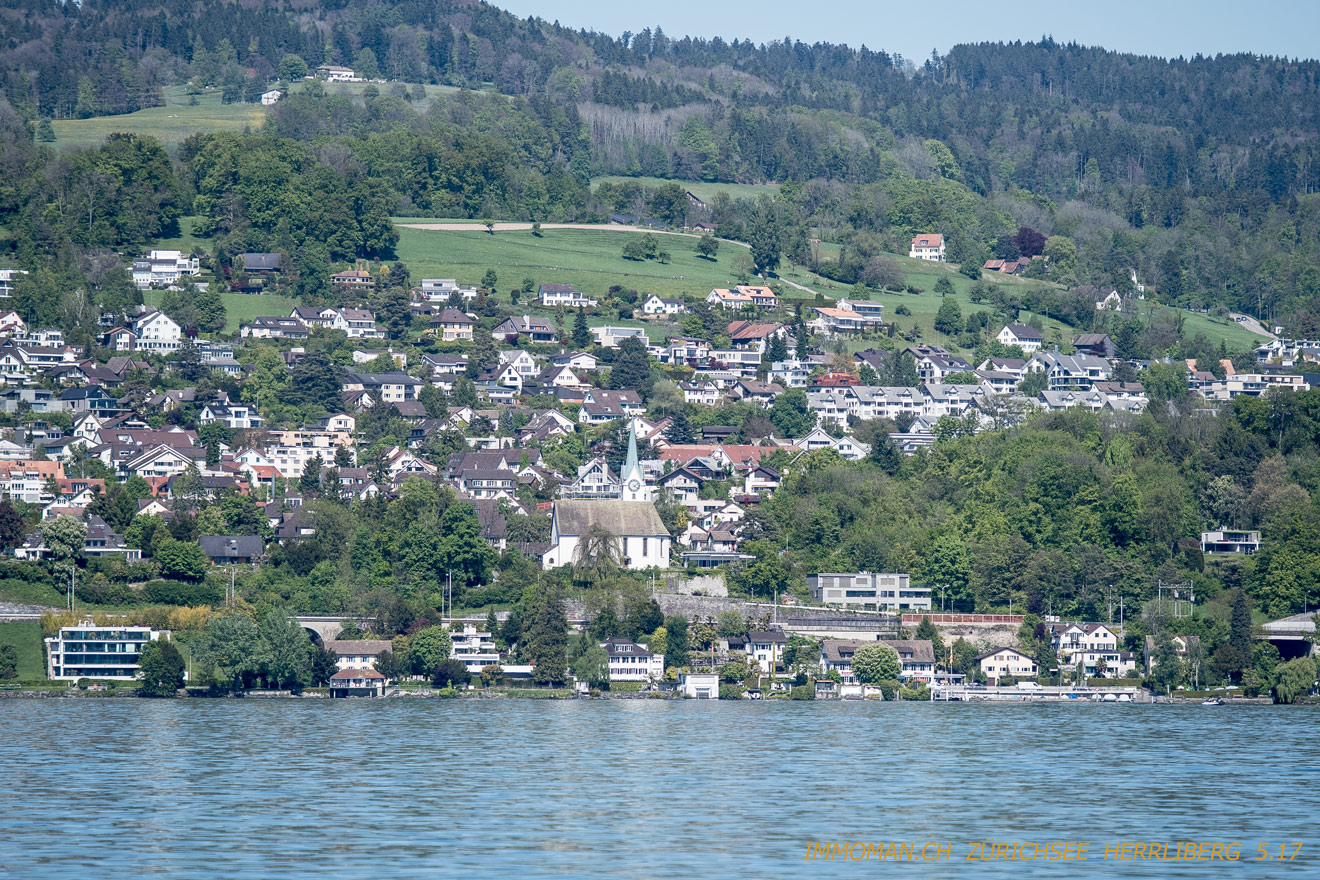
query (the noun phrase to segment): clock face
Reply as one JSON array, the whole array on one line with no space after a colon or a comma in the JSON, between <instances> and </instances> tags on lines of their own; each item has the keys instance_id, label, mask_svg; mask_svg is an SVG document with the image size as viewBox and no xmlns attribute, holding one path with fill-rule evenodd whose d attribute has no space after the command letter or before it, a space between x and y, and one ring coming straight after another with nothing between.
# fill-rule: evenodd
<instances>
[{"instance_id":1,"label":"clock face","mask_svg":"<svg viewBox=\"0 0 1320 880\"><path fill-rule=\"evenodd\" d=\"M627 486L629 490L635 492L639 490L642 484L637 479L633 479L628 482Z\"/></svg>"}]
</instances>

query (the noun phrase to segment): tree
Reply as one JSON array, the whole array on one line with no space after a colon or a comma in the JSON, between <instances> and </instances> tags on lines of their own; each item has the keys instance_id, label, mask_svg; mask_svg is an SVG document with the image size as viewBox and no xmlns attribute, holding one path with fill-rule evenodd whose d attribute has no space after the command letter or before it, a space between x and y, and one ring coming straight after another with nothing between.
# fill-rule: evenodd
<instances>
[{"instance_id":1,"label":"tree","mask_svg":"<svg viewBox=\"0 0 1320 880\"><path fill-rule=\"evenodd\" d=\"M447 629L442 626L431 626L418 631L411 636L409 644L412 670L418 674L430 674L442 663L449 658L452 647L452 639Z\"/></svg>"},{"instance_id":2,"label":"tree","mask_svg":"<svg viewBox=\"0 0 1320 880\"><path fill-rule=\"evenodd\" d=\"M1315 661L1308 657L1300 657L1282 665L1277 669L1273 689L1275 701L1279 703L1288 704L1295 702L1297 698L1308 695L1315 685L1317 671Z\"/></svg>"},{"instance_id":3,"label":"tree","mask_svg":"<svg viewBox=\"0 0 1320 880\"><path fill-rule=\"evenodd\" d=\"M381 79L381 74L377 57L372 49L363 47L358 53L353 62L353 69L357 76L368 80Z\"/></svg>"},{"instance_id":4,"label":"tree","mask_svg":"<svg viewBox=\"0 0 1320 880\"><path fill-rule=\"evenodd\" d=\"M593 523L580 538L574 554L574 571L579 580L592 585L598 585L616 572L621 564L622 553L619 540L610 530L600 523Z\"/></svg>"},{"instance_id":5,"label":"tree","mask_svg":"<svg viewBox=\"0 0 1320 880\"><path fill-rule=\"evenodd\" d=\"M1047 240L1043 234L1029 227L1020 227L1013 240L1021 257L1032 257L1043 253Z\"/></svg>"},{"instance_id":6,"label":"tree","mask_svg":"<svg viewBox=\"0 0 1320 880\"><path fill-rule=\"evenodd\" d=\"M610 373L609 384L611 388L636 390L644 398L649 398L652 388L650 358L644 343L638 337L629 337L619 344L616 357Z\"/></svg>"},{"instance_id":7,"label":"tree","mask_svg":"<svg viewBox=\"0 0 1320 880\"><path fill-rule=\"evenodd\" d=\"M0 551L8 551L22 543L24 536L24 521L9 501L5 499L0 502Z\"/></svg>"},{"instance_id":8,"label":"tree","mask_svg":"<svg viewBox=\"0 0 1320 880\"><path fill-rule=\"evenodd\" d=\"M886 257L876 256L868 260L860 275L860 280L868 286L883 289L902 289L906 284L906 277L896 260Z\"/></svg>"},{"instance_id":9,"label":"tree","mask_svg":"<svg viewBox=\"0 0 1320 880\"><path fill-rule=\"evenodd\" d=\"M1184 675L1183 664L1178 655L1177 648L1171 636L1165 632L1156 637L1156 649L1152 661L1153 666L1152 677L1157 687L1166 691L1166 695L1171 693L1172 688L1183 680Z\"/></svg>"},{"instance_id":10,"label":"tree","mask_svg":"<svg viewBox=\"0 0 1320 880\"><path fill-rule=\"evenodd\" d=\"M604 649L598 643L592 643L586 651L573 662L572 669L574 676L594 689L608 688L610 678L608 657Z\"/></svg>"},{"instance_id":11,"label":"tree","mask_svg":"<svg viewBox=\"0 0 1320 880\"><path fill-rule=\"evenodd\" d=\"M11 680L18 677L18 654L16 646L8 644L0 645L0 680Z\"/></svg>"},{"instance_id":12,"label":"tree","mask_svg":"<svg viewBox=\"0 0 1320 880\"><path fill-rule=\"evenodd\" d=\"M470 671L460 659L450 658L437 665L431 673L431 683L434 688L452 687L464 687L471 681L472 676Z\"/></svg>"},{"instance_id":13,"label":"tree","mask_svg":"<svg viewBox=\"0 0 1320 880\"><path fill-rule=\"evenodd\" d=\"M755 270L759 273L772 272L777 268L781 260L783 236L778 208L774 201L768 197L762 196L758 203L756 210L749 224L749 236L750 252Z\"/></svg>"},{"instance_id":14,"label":"tree","mask_svg":"<svg viewBox=\"0 0 1320 880\"><path fill-rule=\"evenodd\" d=\"M162 639L147 642L140 653L138 661L139 668L138 677L141 682L138 691L139 695L150 697L174 697L184 683L185 662L177 647L170 641Z\"/></svg>"},{"instance_id":15,"label":"tree","mask_svg":"<svg viewBox=\"0 0 1320 880\"><path fill-rule=\"evenodd\" d=\"M592 335L589 328L583 306L579 306L577 310L572 337L573 344L580 349L584 349L592 343Z\"/></svg>"},{"instance_id":16,"label":"tree","mask_svg":"<svg viewBox=\"0 0 1320 880\"><path fill-rule=\"evenodd\" d=\"M727 609L718 613L715 620L716 634L723 638L745 635L748 629L746 621L740 613L731 609Z\"/></svg>"},{"instance_id":17,"label":"tree","mask_svg":"<svg viewBox=\"0 0 1320 880\"><path fill-rule=\"evenodd\" d=\"M321 349L310 352L292 368L288 396L295 404L316 407L325 412L337 412L343 409L341 371Z\"/></svg>"},{"instance_id":18,"label":"tree","mask_svg":"<svg viewBox=\"0 0 1320 880\"><path fill-rule=\"evenodd\" d=\"M198 544L193 541L182 541L171 538L164 538L156 547L152 560L158 565L161 577L189 581L199 581L204 577L209 567L209 561Z\"/></svg>"},{"instance_id":19,"label":"tree","mask_svg":"<svg viewBox=\"0 0 1320 880\"><path fill-rule=\"evenodd\" d=\"M816 425L816 419L809 409L806 394L802 389L789 389L776 397L769 410L769 419L781 437L788 438L799 438L807 434Z\"/></svg>"},{"instance_id":20,"label":"tree","mask_svg":"<svg viewBox=\"0 0 1320 880\"><path fill-rule=\"evenodd\" d=\"M279 78L287 83L305 78L308 73L308 65L302 57L296 54L289 53L284 55L280 61L277 69Z\"/></svg>"},{"instance_id":21,"label":"tree","mask_svg":"<svg viewBox=\"0 0 1320 880\"><path fill-rule=\"evenodd\" d=\"M937 665L946 664L947 660L945 648L939 630L933 623L928 615L923 615L921 622L914 632L914 638L918 640L927 640L931 641Z\"/></svg>"},{"instance_id":22,"label":"tree","mask_svg":"<svg viewBox=\"0 0 1320 880\"><path fill-rule=\"evenodd\" d=\"M287 684L294 691L310 683L312 676L312 652L313 644L307 633L287 609L272 609L263 618L259 627L258 650L258 663L269 684L273 683L277 688Z\"/></svg>"},{"instance_id":23,"label":"tree","mask_svg":"<svg viewBox=\"0 0 1320 880\"><path fill-rule=\"evenodd\" d=\"M245 673L256 669L259 634L257 624L249 617L242 614L228 614L211 619L206 635L196 649L196 656L203 665L213 668L221 681L228 681L236 693L241 689Z\"/></svg>"},{"instance_id":24,"label":"tree","mask_svg":"<svg viewBox=\"0 0 1320 880\"><path fill-rule=\"evenodd\" d=\"M703 258L711 261L715 261L719 248L719 240L707 232L701 236L696 245L696 252Z\"/></svg>"},{"instance_id":25,"label":"tree","mask_svg":"<svg viewBox=\"0 0 1320 880\"><path fill-rule=\"evenodd\" d=\"M902 672L897 652L890 646L878 643L865 645L855 652L853 658L853 669L859 681L865 684L874 684L881 681L897 680Z\"/></svg>"},{"instance_id":26,"label":"tree","mask_svg":"<svg viewBox=\"0 0 1320 880\"><path fill-rule=\"evenodd\" d=\"M947 335L953 335L961 332L964 326L960 307L956 299L946 297L941 303L936 315L934 326L936 330Z\"/></svg>"},{"instance_id":27,"label":"tree","mask_svg":"<svg viewBox=\"0 0 1320 880\"><path fill-rule=\"evenodd\" d=\"M43 524L41 533L43 542L56 570L69 575L71 581L79 560L83 557L88 527L82 522L71 517L61 515Z\"/></svg>"},{"instance_id":28,"label":"tree","mask_svg":"<svg viewBox=\"0 0 1320 880\"><path fill-rule=\"evenodd\" d=\"M318 687L328 685L332 677L338 670L338 656L335 652L320 645L313 645L310 661L310 675L311 685Z\"/></svg>"},{"instance_id":29,"label":"tree","mask_svg":"<svg viewBox=\"0 0 1320 880\"><path fill-rule=\"evenodd\" d=\"M762 358L762 363L772 366L776 363L787 361L789 354L785 334L781 333L776 333L771 335Z\"/></svg>"},{"instance_id":30,"label":"tree","mask_svg":"<svg viewBox=\"0 0 1320 880\"><path fill-rule=\"evenodd\" d=\"M520 616L523 652L533 665L532 677L537 684L558 685L564 681L567 669L567 619L559 599L539 583L528 587L524 594L523 610Z\"/></svg>"},{"instance_id":31,"label":"tree","mask_svg":"<svg viewBox=\"0 0 1320 880\"><path fill-rule=\"evenodd\" d=\"M370 303L378 322L383 325L390 339L400 339L406 336L412 320L411 299L407 290L399 286L389 286L377 290Z\"/></svg>"}]
</instances>

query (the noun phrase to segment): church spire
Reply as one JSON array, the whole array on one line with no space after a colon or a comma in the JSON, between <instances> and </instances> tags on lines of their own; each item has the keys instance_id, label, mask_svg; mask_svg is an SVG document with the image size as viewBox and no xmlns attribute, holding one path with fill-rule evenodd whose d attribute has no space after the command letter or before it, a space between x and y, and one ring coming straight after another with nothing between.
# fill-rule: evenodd
<instances>
[{"instance_id":1,"label":"church spire","mask_svg":"<svg viewBox=\"0 0 1320 880\"><path fill-rule=\"evenodd\" d=\"M622 500L633 501L653 501L652 489L646 484L643 472L639 462L637 447L636 428L635 422L629 421L629 443L626 460L620 475L622 494Z\"/></svg>"}]
</instances>

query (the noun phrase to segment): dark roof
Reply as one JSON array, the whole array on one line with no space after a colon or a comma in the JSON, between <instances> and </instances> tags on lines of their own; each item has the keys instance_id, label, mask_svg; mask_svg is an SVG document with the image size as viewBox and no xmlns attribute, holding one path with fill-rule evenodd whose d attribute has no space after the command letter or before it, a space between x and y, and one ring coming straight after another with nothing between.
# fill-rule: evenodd
<instances>
[{"instance_id":1,"label":"dark roof","mask_svg":"<svg viewBox=\"0 0 1320 880\"><path fill-rule=\"evenodd\" d=\"M327 640L324 644L325 648L340 656L351 655L378 655L386 651L392 651L392 642L388 640Z\"/></svg>"},{"instance_id":2,"label":"dark roof","mask_svg":"<svg viewBox=\"0 0 1320 880\"><path fill-rule=\"evenodd\" d=\"M747 641L753 643L761 642L782 643L787 643L787 638L784 633L776 630L768 631L752 631L748 633Z\"/></svg>"},{"instance_id":3,"label":"dark roof","mask_svg":"<svg viewBox=\"0 0 1320 880\"><path fill-rule=\"evenodd\" d=\"M264 552L264 543L260 537L254 536L201 536L198 540L205 555L212 559L260 557Z\"/></svg>"},{"instance_id":4,"label":"dark roof","mask_svg":"<svg viewBox=\"0 0 1320 880\"><path fill-rule=\"evenodd\" d=\"M281 263L281 255L277 253L244 253L239 256L247 271L268 271L279 270Z\"/></svg>"}]
</instances>

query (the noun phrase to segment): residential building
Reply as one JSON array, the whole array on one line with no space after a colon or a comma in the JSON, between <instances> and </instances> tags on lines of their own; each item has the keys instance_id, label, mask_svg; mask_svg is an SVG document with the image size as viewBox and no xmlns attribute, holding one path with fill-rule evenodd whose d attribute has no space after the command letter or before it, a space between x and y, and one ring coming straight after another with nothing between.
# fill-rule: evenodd
<instances>
[{"instance_id":1,"label":"residential building","mask_svg":"<svg viewBox=\"0 0 1320 880\"><path fill-rule=\"evenodd\" d=\"M516 342L520 336L524 336L533 343L554 343L557 339L557 334L553 324L545 318L523 315L509 318L498 325L492 330L492 335L495 339L510 343Z\"/></svg>"},{"instance_id":2,"label":"residential building","mask_svg":"<svg viewBox=\"0 0 1320 880\"><path fill-rule=\"evenodd\" d=\"M1004 326L996 337L1001 344L1020 347L1025 353L1030 354L1037 352L1043 344L1043 336L1040 330L1030 326L1016 323L1011 323Z\"/></svg>"},{"instance_id":3,"label":"residential building","mask_svg":"<svg viewBox=\"0 0 1320 880\"><path fill-rule=\"evenodd\" d=\"M307 339L310 334L307 324L297 318L274 316L261 316L240 327L240 334L241 338L264 339Z\"/></svg>"},{"instance_id":4,"label":"residential building","mask_svg":"<svg viewBox=\"0 0 1320 880\"><path fill-rule=\"evenodd\" d=\"M634 643L626 639L612 638L601 644L606 651L609 665L609 677L611 682L640 682L660 680L665 676L664 655L650 652L646 647Z\"/></svg>"},{"instance_id":5,"label":"residential building","mask_svg":"<svg viewBox=\"0 0 1320 880\"><path fill-rule=\"evenodd\" d=\"M1040 670L1035 660L1022 652L1010 647L1002 647L980 655L974 659L983 674L995 684L1003 677L1025 678L1033 678L1039 675Z\"/></svg>"},{"instance_id":6,"label":"residential building","mask_svg":"<svg viewBox=\"0 0 1320 880\"><path fill-rule=\"evenodd\" d=\"M52 680L103 679L133 680L139 671L139 658L146 643L163 639L170 640L170 631L158 631L146 626L97 626L88 620L79 624L61 627L56 635L45 639L47 659L47 677Z\"/></svg>"},{"instance_id":7,"label":"residential building","mask_svg":"<svg viewBox=\"0 0 1320 880\"><path fill-rule=\"evenodd\" d=\"M260 103L264 106L270 106L275 104L282 98L284 93L278 89L272 89L262 93L260 97Z\"/></svg>"},{"instance_id":8,"label":"residential building","mask_svg":"<svg viewBox=\"0 0 1320 880\"><path fill-rule=\"evenodd\" d=\"M392 642L388 640L326 640L324 647L336 655L337 666L340 671L372 670L381 653L392 652Z\"/></svg>"},{"instance_id":9,"label":"residential building","mask_svg":"<svg viewBox=\"0 0 1320 880\"><path fill-rule=\"evenodd\" d=\"M473 675L479 675L484 668L500 664L500 656L492 633L481 631L474 624L464 623L459 631L452 631L455 627L451 624L451 645L450 658L460 660Z\"/></svg>"},{"instance_id":10,"label":"residential building","mask_svg":"<svg viewBox=\"0 0 1320 880\"><path fill-rule=\"evenodd\" d=\"M155 286L176 284L182 276L194 276L200 274L200 265L198 257L189 255L185 257L180 250L150 250L147 255L133 261L132 272L134 285L140 290L145 290Z\"/></svg>"},{"instance_id":11,"label":"residential building","mask_svg":"<svg viewBox=\"0 0 1320 880\"><path fill-rule=\"evenodd\" d=\"M787 638L783 632L776 630L752 631L747 634L746 651L749 664L755 661L762 673L771 674L782 664L784 648L787 644Z\"/></svg>"},{"instance_id":12,"label":"residential building","mask_svg":"<svg viewBox=\"0 0 1320 880\"><path fill-rule=\"evenodd\" d=\"M218 536L199 536L198 541L203 552L214 565L245 565L254 564L264 555L265 549L263 539L258 536L234 535L222 535Z\"/></svg>"},{"instance_id":13,"label":"residential building","mask_svg":"<svg viewBox=\"0 0 1320 880\"><path fill-rule=\"evenodd\" d=\"M673 315L685 313L687 309L683 299L677 299L663 298L653 294L646 298L642 305L642 312L647 315Z\"/></svg>"},{"instance_id":14,"label":"residential building","mask_svg":"<svg viewBox=\"0 0 1320 880\"><path fill-rule=\"evenodd\" d=\"M671 540L668 530L660 519L653 504L648 502L615 500L557 500L552 510L550 548L542 556L542 564L549 569L575 562L579 540L593 526L601 526L616 537L621 565L627 569L669 568Z\"/></svg>"},{"instance_id":15,"label":"residential building","mask_svg":"<svg viewBox=\"0 0 1320 880\"><path fill-rule=\"evenodd\" d=\"M1190 656L1200 653L1200 637L1195 635L1180 635L1173 636L1171 640L1177 656L1181 659L1186 659ZM1147 676L1151 675L1158 664L1156 657L1157 649L1155 638L1148 634L1144 640L1144 666Z\"/></svg>"},{"instance_id":16,"label":"residential building","mask_svg":"<svg viewBox=\"0 0 1320 880\"><path fill-rule=\"evenodd\" d=\"M935 671L935 659L931 640L882 640L874 641L825 639L822 643L821 664L823 672L837 671L845 684L856 684L857 680L853 667L853 659L857 650L868 645L883 644L893 649L898 656L900 667L899 679L928 682L934 679Z\"/></svg>"},{"instance_id":17,"label":"residential building","mask_svg":"<svg viewBox=\"0 0 1320 880\"><path fill-rule=\"evenodd\" d=\"M370 289L373 285L373 279L370 273L356 269L338 272L331 275L331 284L338 286L351 289Z\"/></svg>"},{"instance_id":18,"label":"residential building","mask_svg":"<svg viewBox=\"0 0 1320 880\"><path fill-rule=\"evenodd\" d=\"M12 297L14 289L14 283L16 276L29 274L28 270L23 270L11 268L0 268L0 298L8 298Z\"/></svg>"},{"instance_id":19,"label":"residential building","mask_svg":"<svg viewBox=\"0 0 1320 880\"><path fill-rule=\"evenodd\" d=\"M910 585L910 574L857 572L859 573L822 573L808 576L808 585L814 601L821 604L875 610L927 611L931 609L931 588Z\"/></svg>"},{"instance_id":20,"label":"residential building","mask_svg":"<svg viewBox=\"0 0 1320 880\"><path fill-rule=\"evenodd\" d=\"M1203 553L1218 554L1251 555L1258 551L1261 545L1261 532L1245 530L1222 530L1206 531L1201 533L1201 548Z\"/></svg>"},{"instance_id":21,"label":"residential building","mask_svg":"<svg viewBox=\"0 0 1320 880\"><path fill-rule=\"evenodd\" d=\"M912 238L908 258L942 262L945 262L945 243L943 234L933 233L918 235Z\"/></svg>"},{"instance_id":22,"label":"residential building","mask_svg":"<svg viewBox=\"0 0 1320 880\"><path fill-rule=\"evenodd\" d=\"M633 338L640 340L644 345L649 341L645 328L639 327L615 326L605 325L591 328L591 332L597 344L604 348L615 348L626 339Z\"/></svg>"},{"instance_id":23,"label":"residential building","mask_svg":"<svg viewBox=\"0 0 1320 880\"><path fill-rule=\"evenodd\" d=\"M547 307L563 306L568 308L593 307L597 305L597 300L586 297L569 284L543 283L538 286L538 298L541 305Z\"/></svg>"},{"instance_id":24,"label":"residential building","mask_svg":"<svg viewBox=\"0 0 1320 880\"><path fill-rule=\"evenodd\" d=\"M181 345L182 331L179 325L171 318L158 310L148 308L127 320L128 328L136 334L135 350L144 351L167 352L176 351Z\"/></svg>"},{"instance_id":25,"label":"residential building","mask_svg":"<svg viewBox=\"0 0 1320 880\"><path fill-rule=\"evenodd\" d=\"M1048 379L1048 388L1055 391L1066 390L1090 391L1096 382L1108 381L1112 377L1113 369L1108 360L1085 354L1065 355L1056 352L1037 351L1029 361L1026 368L1028 373L1045 372Z\"/></svg>"}]
</instances>

